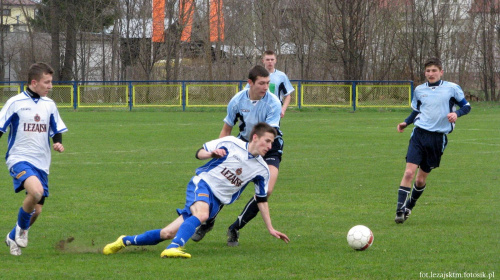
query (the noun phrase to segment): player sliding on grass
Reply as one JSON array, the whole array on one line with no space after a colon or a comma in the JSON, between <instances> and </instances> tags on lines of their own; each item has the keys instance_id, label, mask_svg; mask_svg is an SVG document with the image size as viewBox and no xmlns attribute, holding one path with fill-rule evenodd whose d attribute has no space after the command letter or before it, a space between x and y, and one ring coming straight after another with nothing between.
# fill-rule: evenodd
<instances>
[{"instance_id":1,"label":"player sliding on grass","mask_svg":"<svg viewBox=\"0 0 500 280\"><path fill-rule=\"evenodd\" d=\"M40 214L46 197L49 195L48 182L48 177L51 160L51 149L49 137L53 138L52 148L56 151L63 152L62 133L68 130L60 116L54 101L46 96L52 87L52 79L53 71L51 67L43 62L31 65L28 74L28 88L23 92L14 96L7 101L0 112L0 137L9 127L8 146L6 160L13 182L15 193L26 190L26 195L18 213L17 222L11 232L7 234L5 241L12 255L21 255L21 249L28 246L28 230Z\"/></svg>"},{"instance_id":2,"label":"player sliding on grass","mask_svg":"<svg viewBox=\"0 0 500 280\"><path fill-rule=\"evenodd\" d=\"M470 105L464 97L462 89L456 84L441 80L443 73L441 61L436 58L431 58L425 64L425 76L428 82L419 86L415 90L411 106L413 110L409 117L403 122L398 124L397 129L401 133L409 124L414 123L414 127L410 140L406 157L406 168L399 189L395 223L403 223L408 218L417 200L425 190L427 177L432 169L439 167L441 157L447 144L447 135L453 131L457 118L469 113L471 109ZM412 191L411 186L414 178L415 182ZM457 104L461 109L454 111ZM415 173L419 167L418 171L415 178Z\"/></svg>"},{"instance_id":3,"label":"player sliding on grass","mask_svg":"<svg viewBox=\"0 0 500 280\"><path fill-rule=\"evenodd\" d=\"M191 258L191 255L183 251L183 247L193 234L198 226L206 220L215 216L223 205L232 203L238 198L249 182L253 182L255 186L255 198L267 228L270 234L288 243L289 239L286 235L274 229L271 222L267 200L267 193L270 174L269 169L262 157L271 147L277 131L266 123L257 123L250 134L250 142L245 142L232 136L228 136L207 142L196 152L196 158L203 160L213 158L209 162L197 169L196 174L187 185L185 209L177 209L179 217L163 229L151 230L138 235L128 236L120 236L116 241L105 246L102 252L106 255L115 253L127 246L155 245L165 240L172 239L172 241L161 254L161 258Z\"/></svg>"}]
</instances>

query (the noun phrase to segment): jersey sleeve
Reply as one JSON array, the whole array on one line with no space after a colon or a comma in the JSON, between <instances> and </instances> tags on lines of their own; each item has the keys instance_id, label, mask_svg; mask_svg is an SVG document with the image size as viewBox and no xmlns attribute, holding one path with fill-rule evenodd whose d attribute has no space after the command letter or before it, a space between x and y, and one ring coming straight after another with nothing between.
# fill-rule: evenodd
<instances>
[{"instance_id":1,"label":"jersey sleeve","mask_svg":"<svg viewBox=\"0 0 500 280\"><path fill-rule=\"evenodd\" d=\"M48 136L52 137L56 134L65 132L68 130L65 124L60 116L59 111L58 113L57 107L51 115L50 120L50 129L51 127L50 135Z\"/></svg>"},{"instance_id":2,"label":"jersey sleeve","mask_svg":"<svg viewBox=\"0 0 500 280\"><path fill-rule=\"evenodd\" d=\"M11 119L12 117L15 113L15 107L13 104L12 100L9 99L5 104L0 111L0 131L6 134L7 128L10 124Z\"/></svg>"},{"instance_id":3,"label":"jersey sleeve","mask_svg":"<svg viewBox=\"0 0 500 280\"><path fill-rule=\"evenodd\" d=\"M228 104L227 109L227 114L223 121L227 124L232 127L235 125L236 117L236 116L238 112L238 102L239 98L237 98L238 94L237 96L233 97Z\"/></svg>"},{"instance_id":4,"label":"jersey sleeve","mask_svg":"<svg viewBox=\"0 0 500 280\"><path fill-rule=\"evenodd\" d=\"M272 126L273 127L278 128L280 127L281 113L281 104L279 100L273 94L272 97L276 99L275 100L274 102L270 103L270 107L271 107L267 114L265 122Z\"/></svg>"},{"instance_id":5,"label":"jersey sleeve","mask_svg":"<svg viewBox=\"0 0 500 280\"><path fill-rule=\"evenodd\" d=\"M268 183L265 178L261 176L257 176L253 181L255 185L255 195L258 197L263 197L261 198L267 197Z\"/></svg>"},{"instance_id":6,"label":"jersey sleeve","mask_svg":"<svg viewBox=\"0 0 500 280\"><path fill-rule=\"evenodd\" d=\"M454 89L455 89L454 93L454 97L457 102L461 102L464 98L465 100L465 96L463 91L459 85L455 85Z\"/></svg>"},{"instance_id":7,"label":"jersey sleeve","mask_svg":"<svg viewBox=\"0 0 500 280\"><path fill-rule=\"evenodd\" d=\"M420 112L419 107L419 102L418 97L419 95L418 90L417 88L414 92L413 99L412 97L411 108L414 110L412 111Z\"/></svg>"},{"instance_id":8,"label":"jersey sleeve","mask_svg":"<svg viewBox=\"0 0 500 280\"><path fill-rule=\"evenodd\" d=\"M220 143L225 142L226 144L223 145L228 145L227 142L231 142L235 140L234 136L227 136L225 137L209 141L204 144L203 143L203 147L206 151L211 152L215 150L220 148L222 145L223 144Z\"/></svg>"},{"instance_id":9,"label":"jersey sleeve","mask_svg":"<svg viewBox=\"0 0 500 280\"><path fill-rule=\"evenodd\" d=\"M283 95L285 96L289 95L295 90L289 79L285 74L284 77L284 81L283 83L286 90L285 94Z\"/></svg>"}]
</instances>

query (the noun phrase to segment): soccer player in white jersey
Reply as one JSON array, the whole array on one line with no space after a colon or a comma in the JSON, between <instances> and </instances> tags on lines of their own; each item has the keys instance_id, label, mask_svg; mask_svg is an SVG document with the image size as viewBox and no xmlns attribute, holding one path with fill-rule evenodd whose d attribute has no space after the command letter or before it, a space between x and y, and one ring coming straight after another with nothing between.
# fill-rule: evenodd
<instances>
[{"instance_id":1,"label":"soccer player in white jersey","mask_svg":"<svg viewBox=\"0 0 500 280\"><path fill-rule=\"evenodd\" d=\"M431 58L425 62L425 75L427 82L416 87L411 105L413 110L409 117L403 122L398 124L397 128L398 132L403 132L408 125L413 123L415 127L411 136L406 157L406 168L399 188L395 223L404 223L409 216L418 199L425 189L427 178L432 169L439 167L441 157L447 144L447 135L453 131L457 118L469 113L472 108L465 98L462 89L456 84L441 80L444 73L441 62L438 58ZM461 108L456 111L456 104ZM412 183L415 178L415 182L412 190Z\"/></svg>"},{"instance_id":2,"label":"soccer player in white jersey","mask_svg":"<svg viewBox=\"0 0 500 280\"><path fill-rule=\"evenodd\" d=\"M258 123L248 135L250 142L246 142L231 136L221 138L205 143L202 148L197 151L196 158L203 160L213 158L209 162L197 169L196 174L187 185L185 208L176 210L180 216L163 229L151 230L138 235L130 236L120 236L116 241L105 246L102 252L107 255L115 253L127 246L155 245L167 239L173 239L161 254L161 258L191 258L190 254L183 251L183 247L201 223L215 216L220 210L222 205L231 204L239 197L249 183L253 182L255 186L255 198L266 226L271 235L288 243L289 239L286 235L274 229L271 222L267 200L267 196L269 176L269 169L262 157L270 149L277 131L266 123Z\"/></svg>"},{"instance_id":3,"label":"soccer player in white jersey","mask_svg":"<svg viewBox=\"0 0 500 280\"><path fill-rule=\"evenodd\" d=\"M13 179L14 190L16 193L25 190L26 196L19 211L16 224L11 232L7 234L6 241L12 255L21 255L21 249L28 245L28 230L41 213L45 198L49 196L48 177L51 160L51 149L49 140L51 136L53 140L52 148L56 151L63 152L62 135L67 129L59 114L55 102L46 96L52 87L52 79L53 71L50 66L44 63L36 63L30 67L28 75L28 86L27 90L9 99L2 108L0 112L0 136L9 129L8 146L6 157L6 163Z\"/></svg>"},{"instance_id":4,"label":"soccer player in white jersey","mask_svg":"<svg viewBox=\"0 0 500 280\"><path fill-rule=\"evenodd\" d=\"M239 122L239 133L238 138L248 142L249 132L257 122L265 122L275 128L278 133L273 143L272 147L264 157L270 171L270 177L268 195L270 196L273 191L278 177L279 167L282 157L282 152L284 143L280 129L280 120L281 104L278 98L273 94L268 91L270 82L269 73L264 67L257 65L250 70L248 80L250 87L239 92L231 99L227 107L227 115L224 119L224 123L219 137L224 137L230 135L234 126ZM228 246L237 246L239 243L239 231L258 214L259 210L256 200L252 197L247 203L233 224L229 226L227 233L228 238L227 241ZM200 226L192 237L192 240L198 242L213 228L215 221L215 217Z\"/></svg>"},{"instance_id":5,"label":"soccer player in white jersey","mask_svg":"<svg viewBox=\"0 0 500 280\"><path fill-rule=\"evenodd\" d=\"M263 53L262 62L270 74L269 91L274 94L278 97L282 105L281 110L281 118L284 117L287 109L291 100L291 93L295 90L292 85L287 75L283 72L275 68L277 62L277 58L275 52L271 50L268 50ZM248 88L251 86L247 83L246 88Z\"/></svg>"}]
</instances>

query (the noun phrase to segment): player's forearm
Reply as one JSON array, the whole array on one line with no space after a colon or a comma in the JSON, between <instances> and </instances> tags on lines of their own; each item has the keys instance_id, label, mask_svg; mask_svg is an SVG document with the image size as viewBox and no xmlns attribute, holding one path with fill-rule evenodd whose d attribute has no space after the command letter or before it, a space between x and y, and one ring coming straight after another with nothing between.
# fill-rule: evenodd
<instances>
[{"instance_id":1,"label":"player's forearm","mask_svg":"<svg viewBox=\"0 0 500 280\"><path fill-rule=\"evenodd\" d=\"M212 153L207 151L203 148L202 148L198 150L196 154L196 158L201 160L205 160L211 158L212 158Z\"/></svg>"},{"instance_id":2,"label":"player's forearm","mask_svg":"<svg viewBox=\"0 0 500 280\"><path fill-rule=\"evenodd\" d=\"M53 143L61 143L62 145L62 133L58 133L56 134L52 137L53 141Z\"/></svg>"},{"instance_id":3,"label":"player's forearm","mask_svg":"<svg viewBox=\"0 0 500 280\"><path fill-rule=\"evenodd\" d=\"M266 226L269 232L272 232L274 229L271 222L270 214L268 204L268 202L259 202L261 203L257 203L258 207Z\"/></svg>"},{"instance_id":4,"label":"player's forearm","mask_svg":"<svg viewBox=\"0 0 500 280\"><path fill-rule=\"evenodd\" d=\"M457 117L460 117L467 114L471 111L471 107L468 102L467 104L462 106L459 110L455 111L455 112L457 115Z\"/></svg>"},{"instance_id":5,"label":"player's forearm","mask_svg":"<svg viewBox=\"0 0 500 280\"><path fill-rule=\"evenodd\" d=\"M288 107L291 100L291 95L288 95L284 98L282 107L286 112L286 110Z\"/></svg>"},{"instance_id":6,"label":"player's forearm","mask_svg":"<svg viewBox=\"0 0 500 280\"><path fill-rule=\"evenodd\" d=\"M219 138L225 137L231 135L232 127L225 123L224 123L223 127L220 133Z\"/></svg>"},{"instance_id":7,"label":"player's forearm","mask_svg":"<svg viewBox=\"0 0 500 280\"><path fill-rule=\"evenodd\" d=\"M406 118L404 122L408 125L412 124L414 121L416 117L419 113L418 111L413 110L410 115Z\"/></svg>"}]
</instances>

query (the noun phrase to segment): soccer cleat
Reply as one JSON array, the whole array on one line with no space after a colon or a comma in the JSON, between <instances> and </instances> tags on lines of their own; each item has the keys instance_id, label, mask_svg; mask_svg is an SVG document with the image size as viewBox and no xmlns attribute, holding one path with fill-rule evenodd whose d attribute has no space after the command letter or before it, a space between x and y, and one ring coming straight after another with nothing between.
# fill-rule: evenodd
<instances>
[{"instance_id":1,"label":"soccer cleat","mask_svg":"<svg viewBox=\"0 0 500 280\"><path fill-rule=\"evenodd\" d=\"M23 248L27 247L28 243L28 229L24 230L22 229L16 224L15 238L15 242L16 242L18 246Z\"/></svg>"},{"instance_id":2,"label":"soccer cleat","mask_svg":"<svg viewBox=\"0 0 500 280\"><path fill-rule=\"evenodd\" d=\"M115 241L106 245L103 250L103 254L106 255L117 253L119 251L126 246L125 245L123 242L123 237L124 239L125 235L122 235Z\"/></svg>"},{"instance_id":3,"label":"soccer cleat","mask_svg":"<svg viewBox=\"0 0 500 280\"><path fill-rule=\"evenodd\" d=\"M397 224L401 224L405 222L407 220L411 213L411 210L407 208L403 211L404 210L398 210L396 213L395 221Z\"/></svg>"},{"instance_id":4,"label":"soccer cleat","mask_svg":"<svg viewBox=\"0 0 500 280\"><path fill-rule=\"evenodd\" d=\"M238 246L239 244L239 232L237 229L229 227L227 233L228 238L227 241L227 245L231 247Z\"/></svg>"},{"instance_id":5,"label":"soccer cleat","mask_svg":"<svg viewBox=\"0 0 500 280\"><path fill-rule=\"evenodd\" d=\"M411 213L411 209L406 208L405 211L404 220L407 220L409 217Z\"/></svg>"},{"instance_id":6,"label":"soccer cleat","mask_svg":"<svg viewBox=\"0 0 500 280\"><path fill-rule=\"evenodd\" d=\"M165 249L161 254L161 258L191 258L191 255L188 253L184 252L182 248L181 247L177 247L175 248Z\"/></svg>"},{"instance_id":7,"label":"soccer cleat","mask_svg":"<svg viewBox=\"0 0 500 280\"><path fill-rule=\"evenodd\" d=\"M8 232L5 242L6 244L10 249L10 254L13 255L17 256L21 255L21 250L17 243L9 237L10 232L9 234Z\"/></svg>"},{"instance_id":8,"label":"soccer cleat","mask_svg":"<svg viewBox=\"0 0 500 280\"><path fill-rule=\"evenodd\" d=\"M214 226L214 223L209 223L211 224L206 223L201 225L196 229L196 231L191 238L192 241L198 242L202 240L206 234L212 230Z\"/></svg>"}]
</instances>

